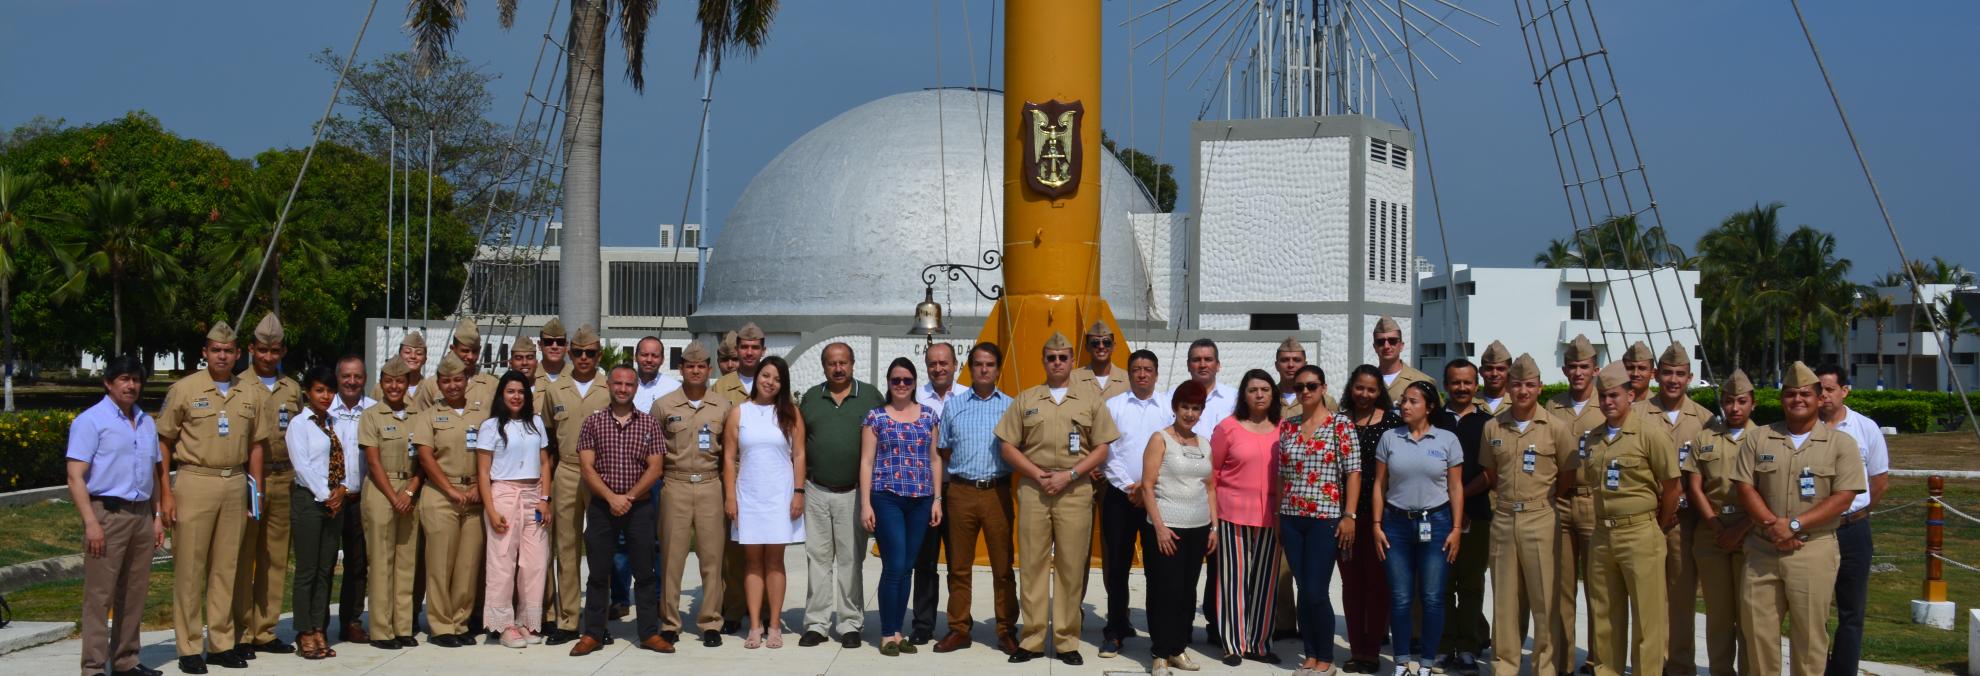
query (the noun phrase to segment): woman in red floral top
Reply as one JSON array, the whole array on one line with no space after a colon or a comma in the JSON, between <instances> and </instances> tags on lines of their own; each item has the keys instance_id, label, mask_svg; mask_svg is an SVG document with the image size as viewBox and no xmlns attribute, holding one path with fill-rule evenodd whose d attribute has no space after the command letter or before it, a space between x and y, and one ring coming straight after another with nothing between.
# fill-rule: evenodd
<instances>
[{"instance_id":1,"label":"woman in red floral top","mask_svg":"<svg viewBox=\"0 0 1980 676\"><path fill-rule=\"evenodd\" d=\"M1361 458L1352 419L1327 407L1325 373L1319 366L1308 364L1295 373L1292 389L1297 394L1302 413L1280 423L1278 447L1281 499L1278 507L1282 540L1296 585L1298 624L1306 654L1300 669L1323 674L1332 672L1335 639L1334 608L1328 592L1337 551L1351 549L1355 539L1354 516L1360 497Z\"/></svg>"}]
</instances>

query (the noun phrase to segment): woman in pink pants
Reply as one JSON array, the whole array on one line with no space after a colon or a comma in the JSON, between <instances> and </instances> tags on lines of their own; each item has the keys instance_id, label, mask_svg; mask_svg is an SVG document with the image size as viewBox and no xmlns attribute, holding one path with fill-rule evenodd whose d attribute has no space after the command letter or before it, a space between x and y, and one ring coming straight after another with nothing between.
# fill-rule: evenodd
<instances>
[{"instance_id":1,"label":"woman in pink pants","mask_svg":"<svg viewBox=\"0 0 1980 676\"><path fill-rule=\"evenodd\" d=\"M520 649L529 643L539 643L548 553L547 533L554 463L550 461L551 448L541 418L536 415L529 381L519 371L510 371L499 381L491 415L471 437L468 444L476 450L481 494L490 496L485 521L487 549L483 616L486 629L499 633L503 646Z\"/></svg>"}]
</instances>

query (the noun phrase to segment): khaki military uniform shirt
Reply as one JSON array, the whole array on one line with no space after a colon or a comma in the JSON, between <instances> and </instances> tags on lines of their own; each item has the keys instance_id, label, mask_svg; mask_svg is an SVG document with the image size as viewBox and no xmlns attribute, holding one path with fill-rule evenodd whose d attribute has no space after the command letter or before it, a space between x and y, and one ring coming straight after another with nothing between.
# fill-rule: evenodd
<instances>
[{"instance_id":1,"label":"khaki military uniform shirt","mask_svg":"<svg viewBox=\"0 0 1980 676\"><path fill-rule=\"evenodd\" d=\"M611 401L606 370L597 370L588 387L588 391L580 393L575 376L561 377L548 389L545 422L547 430L553 441L559 462L575 464L579 461L578 439L585 418L597 411L609 406Z\"/></svg>"},{"instance_id":2,"label":"khaki military uniform shirt","mask_svg":"<svg viewBox=\"0 0 1980 676\"><path fill-rule=\"evenodd\" d=\"M258 424L271 430L270 436L264 447L264 463L267 474L282 471L289 463L289 455L286 443L286 434L290 420L300 414L304 407L302 386L293 378L278 375L275 387L271 390L261 383L251 369L242 373L240 379L265 395L265 401Z\"/></svg>"},{"instance_id":3,"label":"khaki military uniform shirt","mask_svg":"<svg viewBox=\"0 0 1980 676\"><path fill-rule=\"evenodd\" d=\"M245 468L253 443L265 443L274 436L274 427L262 424L264 407L269 391L256 380L236 378L231 383L228 396L221 395L209 373L203 370L177 381L169 390L155 422L161 439L177 441L172 456L173 465L191 465L218 469Z\"/></svg>"},{"instance_id":4,"label":"khaki military uniform shirt","mask_svg":"<svg viewBox=\"0 0 1980 676\"><path fill-rule=\"evenodd\" d=\"M389 405L378 403L364 410L360 417L358 439L361 448L379 448L379 465L391 480L409 478L417 470L414 452L411 443L413 425L419 418L409 410L395 412Z\"/></svg>"},{"instance_id":5,"label":"khaki military uniform shirt","mask_svg":"<svg viewBox=\"0 0 1980 676\"><path fill-rule=\"evenodd\" d=\"M1679 457L1680 466L1689 460L1689 456L1701 448L1707 427L1715 417L1710 411L1687 396L1683 398L1674 421L1657 399L1658 395L1653 391L1649 400L1635 402L1632 406L1632 418L1642 417L1647 421L1655 420L1655 427L1664 430L1670 435Z\"/></svg>"},{"instance_id":6,"label":"khaki military uniform shirt","mask_svg":"<svg viewBox=\"0 0 1980 676\"><path fill-rule=\"evenodd\" d=\"M427 477L429 481L444 482L453 485L457 491L475 484L477 467L471 448L480 440L469 438L478 435L479 427L489 416L488 402L469 400L465 409L458 410L448 407L443 401L421 412L411 422L411 440L414 445L430 447L445 477Z\"/></svg>"},{"instance_id":7,"label":"khaki military uniform shirt","mask_svg":"<svg viewBox=\"0 0 1980 676\"><path fill-rule=\"evenodd\" d=\"M1497 477L1492 493L1496 503L1510 512L1526 511L1548 504L1564 460L1574 454L1577 440L1568 424L1537 406L1534 417L1522 432L1508 405L1507 409L1494 417L1484 428L1481 460Z\"/></svg>"},{"instance_id":8,"label":"khaki military uniform shirt","mask_svg":"<svg viewBox=\"0 0 1980 676\"><path fill-rule=\"evenodd\" d=\"M670 392L656 400L650 413L659 424L668 445L664 464L667 474L702 474L704 478L720 476L726 415L736 404L710 390L705 393L698 407L692 404L683 389ZM707 444L701 443L705 429Z\"/></svg>"},{"instance_id":9,"label":"khaki military uniform shirt","mask_svg":"<svg viewBox=\"0 0 1980 676\"><path fill-rule=\"evenodd\" d=\"M1702 489L1718 516L1725 517L1740 514L1738 498L1731 479L1741 440L1754 434L1760 428L1749 420L1738 439L1732 438L1730 430L1722 419L1716 418L1707 426L1698 448L1681 466L1682 471L1700 475Z\"/></svg>"},{"instance_id":10,"label":"khaki military uniform shirt","mask_svg":"<svg viewBox=\"0 0 1980 676\"><path fill-rule=\"evenodd\" d=\"M1768 508L1779 520L1795 519L1837 491L1867 491L1867 482L1855 438L1818 422L1799 449L1794 448L1785 421L1748 432L1741 441L1731 476L1731 481L1752 485ZM1839 525L1839 519L1830 519L1826 523L1806 526L1802 532L1808 538L1831 536ZM1771 546L1761 529L1756 528L1750 538L1753 546Z\"/></svg>"},{"instance_id":11,"label":"khaki military uniform shirt","mask_svg":"<svg viewBox=\"0 0 1980 676\"><path fill-rule=\"evenodd\" d=\"M1605 427L1606 421L1594 396L1585 403L1578 414L1574 409L1574 402L1570 393L1563 392L1548 400L1545 405L1547 411L1567 426L1576 444L1562 460L1561 476L1570 476L1580 481L1580 467L1585 456L1582 445L1587 436L1595 429ZM1586 484L1580 484L1577 491L1592 488Z\"/></svg>"},{"instance_id":12,"label":"khaki military uniform shirt","mask_svg":"<svg viewBox=\"0 0 1980 676\"><path fill-rule=\"evenodd\" d=\"M1055 402L1048 387L1041 385L1026 389L1018 395L1000 419L993 433L997 438L1016 447L1039 468L1048 471L1070 470L1086 455L1100 444L1111 443L1119 438L1119 432L1104 403L1090 388L1068 387L1062 401ZM1075 431L1078 435L1078 449L1070 448Z\"/></svg>"},{"instance_id":13,"label":"khaki military uniform shirt","mask_svg":"<svg viewBox=\"0 0 1980 676\"><path fill-rule=\"evenodd\" d=\"M1668 435L1653 427L1639 415L1630 415L1613 439L1608 437L1606 424L1591 431L1586 438L1588 457L1582 465L1579 480L1593 489L1597 516L1607 518L1630 516L1659 509L1663 481L1677 479L1680 473L1675 450Z\"/></svg>"},{"instance_id":14,"label":"khaki military uniform shirt","mask_svg":"<svg viewBox=\"0 0 1980 676\"><path fill-rule=\"evenodd\" d=\"M714 392L728 399L737 405L750 399L749 387L744 384L738 372L731 372L720 377L712 387Z\"/></svg>"},{"instance_id":15,"label":"khaki military uniform shirt","mask_svg":"<svg viewBox=\"0 0 1980 676\"><path fill-rule=\"evenodd\" d=\"M560 370L555 372L556 379L549 378L549 371L546 366L539 362L532 384L541 391L546 391L556 382L568 377L572 370L571 363L567 357Z\"/></svg>"},{"instance_id":16,"label":"khaki military uniform shirt","mask_svg":"<svg viewBox=\"0 0 1980 676\"><path fill-rule=\"evenodd\" d=\"M1430 376L1405 364L1402 369L1387 386L1387 390L1392 402L1399 407L1401 398L1404 391L1411 383L1420 381L1429 383L1434 387L1438 384Z\"/></svg>"},{"instance_id":17,"label":"khaki military uniform shirt","mask_svg":"<svg viewBox=\"0 0 1980 676\"><path fill-rule=\"evenodd\" d=\"M1105 387L1101 386L1098 380L1098 376L1088 366L1081 366L1072 371L1070 379L1074 386L1094 388L1100 392L1100 397L1103 402L1119 394L1129 391L1130 387L1125 369L1119 368L1112 369Z\"/></svg>"},{"instance_id":18,"label":"khaki military uniform shirt","mask_svg":"<svg viewBox=\"0 0 1980 676\"><path fill-rule=\"evenodd\" d=\"M476 373L468 378L465 397L470 403L480 401L486 406L492 406L499 378L485 372ZM409 407L418 410L436 406L442 398L436 377L427 387L423 387L414 395L409 395L408 399L414 401Z\"/></svg>"}]
</instances>

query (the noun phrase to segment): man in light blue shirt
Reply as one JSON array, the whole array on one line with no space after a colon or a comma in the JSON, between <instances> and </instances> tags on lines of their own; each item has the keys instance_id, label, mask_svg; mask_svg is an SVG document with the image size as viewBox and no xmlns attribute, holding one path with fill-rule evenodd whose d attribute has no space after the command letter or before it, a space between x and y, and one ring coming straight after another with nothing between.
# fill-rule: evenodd
<instances>
[{"instance_id":1,"label":"man in light blue shirt","mask_svg":"<svg viewBox=\"0 0 1980 676\"><path fill-rule=\"evenodd\" d=\"M1014 516L1009 467L1002 458L1000 442L993 431L1013 399L996 388L1003 357L997 344L981 341L970 350L968 364L973 385L969 391L951 397L944 407L938 444L948 475L943 505L947 524L949 632L933 650L939 654L967 648L972 644L970 606L977 537L981 534L992 569L998 648L1007 654L1016 652L1017 595L1013 570Z\"/></svg>"},{"instance_id":2,"label":"man in light blue shirt","mask_svg":"<svg viewBox=\"0 0 1980 676\"><path fill-rule=\"evenodd\" d=\"M1174 422L1169 394L1156 391L1155 383L1159 373L1159 361L1154 352L1145 349L1134 352L1128 359L1128 391L1108 399L1106 405L1121 435L1111 448L1102 470L1107 485L1099 498L1103 584L1107 592L1106 623L1099 651L1100 658L1110 658L1120 654L1124 640L1137 635L1129 619L1129 594L1128 579L1142 530L1147 524L1147 515L1140 503L1141 495L1137 489L1143 474L1143 453L1151 436Z\"/></svg>"},{"instance_id":3,"label":"man in light blue shirt","mask_svg":"<svg viewBox=\"0 0 1980 676\"><path fill-rule=\"evenodd\" d=\"M85 572L81 625L81 667L83 673L143 673L147 668L139 662L140 622L116 622L114 642L108 618L141 618L149 582L152 554L163 545L164 527L158 516L155 486L164 481L154 421L135 405L144 381L143 363L129 355L111 358L104 368L105 399L78 415L71 424L66 455L67 482L71 499L77 505L85 531Z\"/></svg>"}]
</instances>

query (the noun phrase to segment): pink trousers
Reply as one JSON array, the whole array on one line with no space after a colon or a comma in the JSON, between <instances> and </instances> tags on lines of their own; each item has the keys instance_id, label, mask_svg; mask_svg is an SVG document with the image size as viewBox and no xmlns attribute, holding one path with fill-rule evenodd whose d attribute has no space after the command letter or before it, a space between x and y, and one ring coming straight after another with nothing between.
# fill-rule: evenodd
<instances>
[{"instance_id":1,"label":"pink trousers","mask_svg":"<svg viewBox=\"0 0 1980 676\"><path fill-rule=\"evenodd\" d=\"M547 526L538 516L539 509L547 513L547 504L538 499L537 480L491 481L492 498L486 508L484 522L487 546L483 617L486 630L501 632L513 626L525 628L532 632L540 632L547 570L548 538ZM506 534L494 530L494 517L498 513L509 522Z\"/></svg>"}]
</instances>

